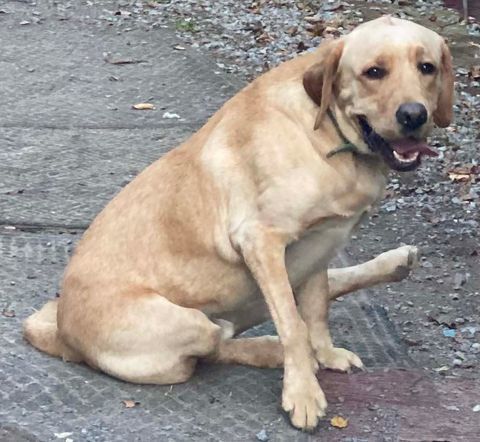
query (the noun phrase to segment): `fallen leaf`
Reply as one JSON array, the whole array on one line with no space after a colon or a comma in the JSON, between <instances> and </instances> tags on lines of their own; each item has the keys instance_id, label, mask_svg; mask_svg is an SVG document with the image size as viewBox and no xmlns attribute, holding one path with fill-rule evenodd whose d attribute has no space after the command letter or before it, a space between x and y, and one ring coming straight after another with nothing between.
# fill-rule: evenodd
<instances>
[{"instance_id":1,"label":"fallen leaf","mask_svg":"<svg viewBox=\"0 0 480 442\"><path fill-rule=\"evenodd\" d=\"M130 399L128 400L122 400L123 405L124 403L125 408L133 408L141 403L139 402L134 400L130 400Z\"/></svg>"},{"instance_id":2,"label":"fallen leaf","mask_svg":"<svg viewBox=\"0 0 480 442\"><path fill-rule=\"evenodd\" d=\"M479 80L480 78L480 65L476 65L471 67L468 73L468 75L471 79L475 80Z\"/></svg>"},{"instance_id":3,"label":"fallen leaf","mask_svg":"<svg viewBox=\"0 0 480 442\"><path fill-rule=\"evenodd\" d=\"M307 31L316 36L323 36L323 34L326 28L326 25L322 22L317 22L306 26Z\"/></svg>"},{"instance_id":4,"label":"fallen leaf","mask_svg":"<svg viewBox=\"0 0 480 442\"><path fill-rule=\"evenodd\" d=\"M287 34L291 36L295 36L298 32L298 27L296 26L290 26L286 31Z\"/></svg>"},{"instance_id":5,"label":"fallen leaf","mask_svg":"<svg viewBox=\"0 0 480 442\"><path fill-rule=\"evenodd\" d=\"M2 314L4 317L11 318L15 317L16 315L14 310L9 310L5 308L2 310Z\"/></svg>"},{"instance_id":6,"label":"fallen leaf","mask_svg":"<svg viewBox=\"0 0 480 442\"><path fill-rule=\"evenodd\" d=\"M264 32L263 33L259 35L256 37L256 41L259 43L267 43L272 41L273 40L268 33Z\"/></svg>"},{"instance_id":7,"label":"fallen leaf","mask_svg":"<svg viewBox=\"0 0 480 442\"><path fill-rule=\"evenodd\" d=\"M449 172L449 174L448 175L450 180L454 182L464 182L469 180L470 178L470 174L454 172Z\"/></svg>"},{"instance_id":8,"label":"fallen leaf","mask_svg":"<svg viewBox=\"0 0 480 442\"><path fill-rule=\"evenodd\" d=\"M479 167L474 165L465 165L467 166L460 167L453 169L448 172L449 179L453 182L464 182L473 180L477 177L475 176L480 173Z\"/></svg>"},{"instance_id":9,"label":"fallen leaf","mask_svg":"<svg viewBox=\"0 0 480 442\"><path fill-rule=\"evenodd\" d=\"M456 328L456 323L455 318L450 315L446 314L436 313L431 313L427 315L428 319L438 325L442 325L447 327L450 328Z\"/></svg>"},{"instance_id":10,"label":"fallen leaf","mask_svg":"<svg viewBox=\"0 0 480 442\"><path fill-rule=\"evenodd\" d=\"M331 419L330 423L333 427L340 428L346 428L348 425L348 419L346 419L340 416L335 416Z\"/></svg>"},{"instance_id":11,"label":"fallen leaf","mask_svg":"<svg viewBox=\"0 0 480 442\"><path fill-rule=\"evenodd\" d=\"M434 371L438 372L442 372L447 371L451 368L445 365L437 368L434 368Z\"/></svg>"},{"instance_id":12,"label":"fallen leaf","mask_svg":"<svg viewBox=\"0 0 480 442\"><path fill-rule=\"evenodd\" d=\"M314 16L308 16L303 19L309 23L314 23L323 22L323 20L320 16L316 15Z\"/></svg>"},{"instance_id":13,"label":"fallen leaf","mask_svg":"<svg viewBox=\"0 0 480 442\"><path fill-rule=\"evenodd\" d=\"M103 55L104 61L110 64L115 65L136 64L142 63L146 63L147 61L146 60L138 59L139 60L133 59L112 59L110 53L104 53Z\"/></svg>"},{"instance_id":14,"label":"fallen leaf","mask_svg":"<svg viewBox=\"0 0 480 442\"><path fill-rule=\"evenodd\" d=\"M154 110L155 108L155 106L153 104L149 103L139 103L131 106L133 107L131 108L138 110Z\"/></svg>"},{"instance_id":15,"label":"fallen leaf","mask_svg":"<svg viewBox=\"0 0 480 442\"><path fill-rule=\"evenodd\" d=\"M326 26L322 34L323 37L334 36L339 36L340 34L340 32L336 27L332 26Z\"/></svg>"}]
</instances>

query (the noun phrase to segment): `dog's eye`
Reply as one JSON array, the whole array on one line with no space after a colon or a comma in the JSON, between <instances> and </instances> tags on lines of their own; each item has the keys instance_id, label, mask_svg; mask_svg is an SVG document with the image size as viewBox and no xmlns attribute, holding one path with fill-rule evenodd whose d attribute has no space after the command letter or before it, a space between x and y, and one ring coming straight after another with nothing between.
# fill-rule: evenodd
<instances>
[{"instance_id":1,"label":"dog's eye","mask_svg":"<svg viewBox=\"0 0 480 442\"><path fill-rule=\"evenodd\" d=\"M374 66L364 71L363 75L369 78L369 79L373 79L377 80L383 78L387 73L387 71L383 68L376 66Z\"/></svg>"},{"instance_id":2,"label":"dog's eye","mask_svg":"<svg viewBox=\"0 0 480 442\"><path fill-rule=\"evenodd\" d=\"M432 75L434 72L435 74L436 69L434 65L430 63L420 63L419 65L418 63L418 68L421 73L425 75Z\"/></svg>"}]
</instances>

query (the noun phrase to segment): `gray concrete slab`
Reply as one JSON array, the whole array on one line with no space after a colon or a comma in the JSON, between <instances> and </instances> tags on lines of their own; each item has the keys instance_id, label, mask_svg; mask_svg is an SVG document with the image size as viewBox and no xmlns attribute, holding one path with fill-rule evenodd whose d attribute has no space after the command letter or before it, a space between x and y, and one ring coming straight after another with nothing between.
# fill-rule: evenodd
<instances>
[{"instance_id":1,"label":"gray concrete slab","mask_svg":"<svg viewBox=\"0 0 480 442\"><path fill-rule=\"evenodd\" d=\"M190 135L193 129L189 126L179 125L173 127L132 129L87 129L75 127L70 129L22 128L0 128L0 224L71 225L86 227L93 218L111 198L117 192L144 168Z\"/></svg>"},{"instance_id":2,"label":"gray concrete slab","mask_svg":"<svg viewBox=\"0 0 480 442\"><path fill-rule=\"evenodd\" d=\"M97 128L108 127L133 128L158 127L166 123L171 124L172 120L162 118L165 111L178 114L187 123L198 123L217 109L241 85L236 79L216 74L213 63L190 50L180 51L173 49L179 43L171 29L144 27L132 22L128 32L111 27L108 21L101 19L117 9L116 2L94 2L90 7L83 1L64 10L55 2L44 1L33 4L26 2L7 2L0 17L0 40L2 44L0 59L0 104L1 126L38 127L82 127ZM146 101L153 103L157 109L153 111L133 111L131 105ZM114 65L105 61L105 53L111 53L111 60L135 60L144 62L136 64Z\"/></svg>"}]
</instances>

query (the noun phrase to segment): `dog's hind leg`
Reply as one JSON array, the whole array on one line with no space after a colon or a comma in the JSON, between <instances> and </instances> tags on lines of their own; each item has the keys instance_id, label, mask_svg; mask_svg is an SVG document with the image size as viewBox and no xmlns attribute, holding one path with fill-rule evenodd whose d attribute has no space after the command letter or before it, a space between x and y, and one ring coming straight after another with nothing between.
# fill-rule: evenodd
<instances>
[{"instance_id":1,"label":"dog's hind leg","mask_svg":"<svg viewBox=\"0 0 480 442\"><path fill-rule=\"evenodd\" d=\"M317 273L312 275L303 285L298 292L297 297L300 313L308 328L311 344L315 354L316 360L326 368L342 371L349 371L353 367L361 368L363 365L359 357L349 350L334 347L329 330L328 317L330 304L329 289L329 281L326 270L321 270Z\"/></svg>"},{"instance_id":2,"label":"dog's hind leg","mask_svg":"<svg viewBox=\"0 0 480 442\"><path fill-rule=\"evenodd\" d=\"M117 378L130 382L145 384L169 384L185 382L193 374L198 358L215 353L222 338L223 329L198 310L177 305L159 294L139 288L110 288L103 293L103 297L89 297L88 315L84 314L85 308L81 311L73 309L73 302L64 306L59 329L62 339L81 354L89 365ZM95 304L96 300L102 301ZM109 307L107 312L105 306Z\"/></svg>"},{"instance_id":3,"label":"dog's hind leg","mask_svg":"<svg viewBox=\"0 0 480 442\"><path fill-rule=\"evenodd\" d=\"M332 300L351 292L378 284L383 283L400 281L409 275L410 271L415 267L418 261L418 249L413 246L404 246L382 253L373 259L361 264L349 267L332 269L328 269L329 298Z\"/></svg>"},{"instance_id":4,"label":"dog's hind leg","mask_svg":"<svg viewBox=\"0 0 480 442\"><path fill-rule=\"evenodd\" d=\"M217 363L246 365L263 368L275 368L282 367L284 359L283 348L277 336L259 336L261 337L242 338L228 339L221 341L216 354L211 356L208 361Z\"/></svg>"}]
</instances>

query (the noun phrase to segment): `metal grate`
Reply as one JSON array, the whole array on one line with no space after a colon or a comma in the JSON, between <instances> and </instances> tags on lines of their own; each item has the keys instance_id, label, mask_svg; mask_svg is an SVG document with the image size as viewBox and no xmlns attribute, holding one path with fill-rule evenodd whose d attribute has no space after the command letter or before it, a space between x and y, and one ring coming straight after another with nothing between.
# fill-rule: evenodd
<instances>
[{"instance_id":1,"label":"metal grate","mask_svg":"<svg viewBox=\"0 0 480 442\"><path fill-rule=\"evenodd\" d=\"M137 441L165 440L180 441L186 440L217 441L254 440L256 433L265 428L275 441L287 441L306 440L307 436L292 429L279 411L279 403L281 392L281 370L264 370L245 367L225 366L200 366L192 380L183 385L170 386L142 386L124 383L92 370L85 366L65 363L35 350L23 341L21 334L21 321L36 308L55 295L57 284L69 253L78 236L69 234L39 233L13 233L8 235L0 235L0 276L4 283L0 293L0 306L15 310L16 318L7 318L0 315L0 357L2 362L0 370L0 424L11 433L36 436L41 441L54 440L54 433L71 432L73 440L98 441L132 440ZM365 294L358 294L336 304L333 310L332 323L336 343L358 352L368 367L409 366L411 362L384 310L377 306L370 304ZM133 399L141 403L138 407L127 409L120 402L125 399ZM249 333L270 333L274 330L270 323L255 329ZM329 397L331 403L337 398Z\"/></svg>"}]
</instances>

